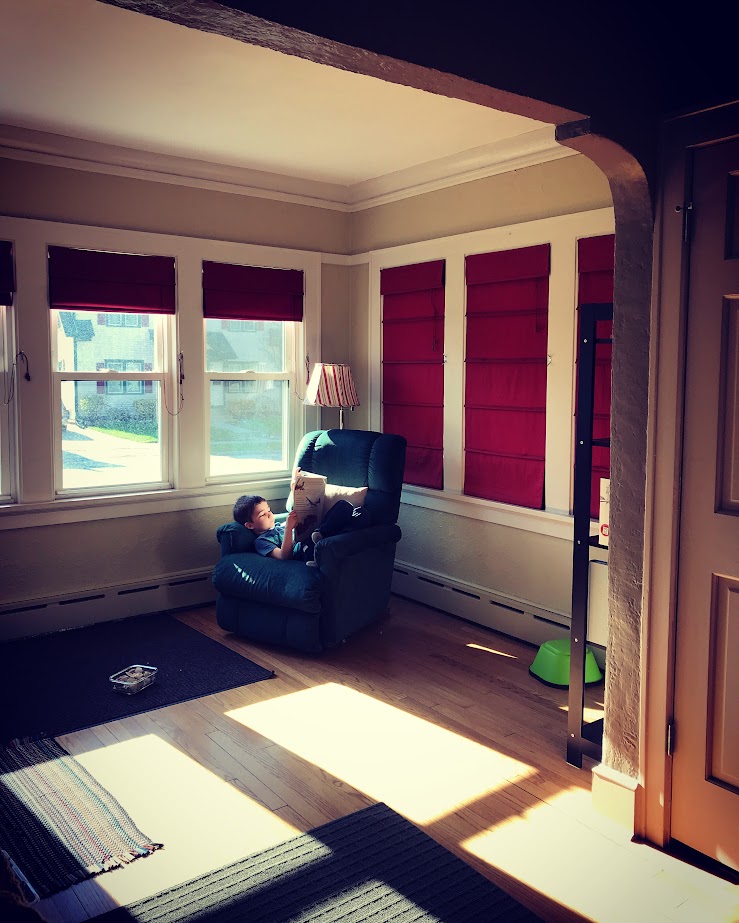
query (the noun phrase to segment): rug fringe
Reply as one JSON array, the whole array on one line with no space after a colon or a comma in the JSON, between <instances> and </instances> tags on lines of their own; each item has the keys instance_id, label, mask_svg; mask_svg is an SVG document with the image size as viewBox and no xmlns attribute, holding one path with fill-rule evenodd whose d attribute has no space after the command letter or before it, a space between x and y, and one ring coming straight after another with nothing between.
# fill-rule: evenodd
<instances>
[{"instance_id":1,"label":"rug fringe","mask_svg":"<svg viewBox=\"0 0 739 923\"><path fill-rule=\"evenodd\" d=\"M149 855L155 851L164 848L164 844L158 844L146 844L139 848L135 847L128 851L109 857L100 863L96 863L86 866L85 870L92 876L94 876L109 871L124 867L136 860Z\"/></svg>"}]
</instances>

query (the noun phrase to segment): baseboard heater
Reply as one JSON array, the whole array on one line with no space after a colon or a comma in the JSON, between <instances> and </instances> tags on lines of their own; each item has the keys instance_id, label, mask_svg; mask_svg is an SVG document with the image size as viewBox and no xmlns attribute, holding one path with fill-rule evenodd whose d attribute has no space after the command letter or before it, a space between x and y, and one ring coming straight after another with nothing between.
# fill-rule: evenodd
<instances>
[{"instance_id":1,"label":"baseboard heater","mask_svg":"<svg viewBox=\"0 0 739 923\"><path fill-rule=\"evenodd\" d=\"M98 588L74 594L68 594L25 601L12 604L0 605L0 641L25 637L74 628L95 623L157 612L168 611L210 604L216 599L211 579L212 568L207 570L168 575L136 583Z\"/></svg>"},{"instance_id":2,"label":"baseboard heater","mask_svg":"<svg viewBox=\"0 0 739 923\"><path fill-rule=\"evenodd\" d=\"M569 636L570 622L569 614L546 609L526 600L500 593L490 589L467 584L397 560L394 570L392 586L393 593L498 631L537 646L548 640Z\"/></svg>"}]
</instances>

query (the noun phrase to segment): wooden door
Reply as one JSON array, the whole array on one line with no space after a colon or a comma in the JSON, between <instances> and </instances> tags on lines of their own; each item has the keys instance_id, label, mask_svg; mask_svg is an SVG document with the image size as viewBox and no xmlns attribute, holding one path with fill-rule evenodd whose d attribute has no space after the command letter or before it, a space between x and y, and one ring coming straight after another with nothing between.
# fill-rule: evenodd
<instances>
[{"instance_id":1,"label":"wooden door","mask_svg":"<svg viewBox=\"0 0 739 923\"><path fill-rule=\"evenodd\" d=\"M735 869L739 869L739 140L731 140L693 149L690 236L683 454L679 546L671 826L671 837Z\"/></svg>"}]
</instances>

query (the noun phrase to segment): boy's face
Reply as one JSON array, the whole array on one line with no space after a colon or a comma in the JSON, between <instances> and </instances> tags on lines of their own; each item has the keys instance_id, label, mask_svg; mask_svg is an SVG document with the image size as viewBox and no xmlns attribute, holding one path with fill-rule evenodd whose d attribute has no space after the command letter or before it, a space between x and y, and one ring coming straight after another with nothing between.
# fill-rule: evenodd
<instances>
[{"instance_id":1,"label":"boy's face","mask_svg":"<svg viewBox=\"0 0 739 923\"><path fill-rule=\"evenodd\" d=\"M250 522L245 523L246 527L253 530L256 534L260 534L274 527L275 521L275 517L267 501L263 501L255 506L252 514L252 518Z\"/></svg>"}]
</instances>

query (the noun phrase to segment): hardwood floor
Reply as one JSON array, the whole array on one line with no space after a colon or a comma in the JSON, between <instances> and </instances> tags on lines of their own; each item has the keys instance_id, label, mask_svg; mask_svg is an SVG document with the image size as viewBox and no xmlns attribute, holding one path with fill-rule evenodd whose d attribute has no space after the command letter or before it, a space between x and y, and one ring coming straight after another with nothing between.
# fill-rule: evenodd
<instances>
[{"instance_id":1,"label":"hardwood floor","mask_svg":"<svg viewBox=\"0 0 739 923\"><path fill-rule=\"evenodd\" d=\"M219 629L212 607L178 614L180 619L277 673L272 679L61 737L60 741L121 801L141 829L165 847L147 858L74 887L36 905L49 923L75 923L198 875L371 804L383 801L551 923L588 920L600 923L733 923L738 920L737 887L653 848L630 842L623 830L591 810L589 763L580 771L565 762L566 692L542 685L527 673L535 648L394 596L387 619L320 658L248 643ZM593 718L602 712L602 686L587 692Z\"/></svg>"}]
</instances>

